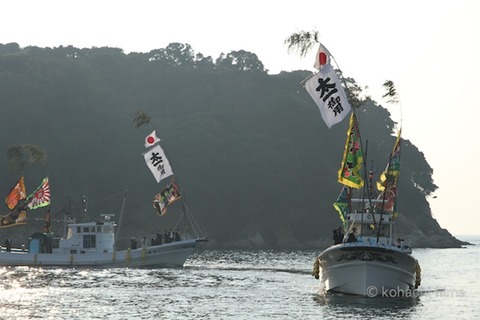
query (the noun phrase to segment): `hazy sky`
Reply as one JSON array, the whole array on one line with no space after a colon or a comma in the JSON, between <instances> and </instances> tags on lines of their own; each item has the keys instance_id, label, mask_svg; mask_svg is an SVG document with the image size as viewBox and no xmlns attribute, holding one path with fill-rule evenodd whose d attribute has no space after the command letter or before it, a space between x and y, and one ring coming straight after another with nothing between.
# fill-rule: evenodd
<instances>
[{"instance_id":1,"label":"hazy sky","mask_svg":"<svg viewBox=\"0 0 480 320\"><path fill-rule=\"evenodd\" d=\"M121 48L126 52L145 52L167 46L171 42L189 43L196 52L217 58L219 54L241 49L255 53L271 73L302 69L313 70L314 51L304 59L287 52L284 41L290 34L302 30L319 30L321 42L327 47L346 76L354 78L360 86L369 86L371 97L380 102L381 84L388 79L395 82L401 98L401 106L388 107L396 121L403 117L403 137L412 141L423 153L434 170L433 180L440 188L430 200L434 218L453 234L480 234L476 223L478 214L471 204L476 197L476 184L480 182L480 170L475 168L480 155L479 140L480 94L476 92L480 76L480 1L474 0L414 0L368 0L337 1L314 0L279 1L246 0L237 2L219 1L154 1L90 0L76 1L21 0L0 2L0 43L16 42L22 47L33 45L41 47L73 46L84 48L109 46Z\"/></svg>"}]
</instances>

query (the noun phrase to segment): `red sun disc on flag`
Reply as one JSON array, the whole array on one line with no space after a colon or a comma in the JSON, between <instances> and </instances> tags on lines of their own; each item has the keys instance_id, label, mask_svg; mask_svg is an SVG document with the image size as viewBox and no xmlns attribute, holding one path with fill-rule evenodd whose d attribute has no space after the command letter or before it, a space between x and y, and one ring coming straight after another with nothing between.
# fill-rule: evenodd
<instances>
[{"instance_id":1,"label":"red sun disc on flag","mask_svg":"<svg viewBox=\"0 0 480 320\"><path fill-rule=\"evenodd\" d=\"M319 55L318 59L319 58L320 65L325 65L327 62L327 56L324 52L320 52Z\"/></svg>"},{"instance_id":2,"label":"red sun disc on flag","mask_svg":"<svg viewBox=\"0 0 480 320\"><path fill-rule=\"evenodd\" d=\"M155 140L154 137L150 136L147 138L147 143L149 144L153 144Z\"/></svg>"},{"instance_id":3,"label":"red sun disc on flag","mask_svg":"<svg viewBox=\"0 0 480 320\"><path fill-rule=\"evenodd\" d=\"M40 199L44 196L44 192L43 189L41 189L37 191L34 196L35 198Z\"/></svg>"}]
</instances>

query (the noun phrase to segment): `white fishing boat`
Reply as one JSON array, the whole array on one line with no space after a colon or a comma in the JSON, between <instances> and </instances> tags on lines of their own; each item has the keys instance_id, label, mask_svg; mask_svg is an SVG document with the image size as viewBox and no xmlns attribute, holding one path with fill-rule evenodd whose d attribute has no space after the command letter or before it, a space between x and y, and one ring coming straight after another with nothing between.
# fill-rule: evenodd
<instances>
[{"instance_id":1,"label":"white fishing boat","mask_svg":"<svg viewBox=\"0 0 480 320\"><path fill-rule=\"evenodd\" d=\"M58 237L51 233L36 233L31 236L25 248L12 249L3 247L0 253L0 266L27 266L92 267L127 267L136 268L181 267L197 246L207 240L202 238L183 240L151 246L147 245L135 249L115 250L115 222L106 220L101 222L71 223L65 226L66 237Z\"/></svg>"},{"instance_id":2,"label":"white fishing boat","mask_svg":"<svg viewBox=\"0 0 480 320\"><path fill-rule=\"evenodd\" d=\"M327 292L348 294L372 297L380 296L388 297L411 296L415 295L415 289L420 285L420 271L418 262L412 255L412 248L400 240L394 240L392 236L394 228L394 220L392 215L373 214L368 212L358 213L354 212L346 215L347 229L351 232L357 231L356 240L349 242L348 237L344 237L341 243L335 244L320 253L315 264L314 273L317 278L320 276L324 288ZM372 229L372 225L378 224L382 220L381 231L379 235Z\"/></svg>"},{"instance_id":3,"label":"white fishing boat","mask_svg":"<svg viewBox=\"0 0 480 320\"><path fill-rule=\"evenodd\" d=\"M372 297L381 296L406 296L415 294L414 290L420 285L420 268L418 262L412 255L412 249L400 239L394 237L394 224L396 216L397 185L400 165L401 128L400 129L386 168L376 184L380 194L373 193L373 172L367 172L365 167L363 145L355 112L349 103L339 76L330 63L331 59L329 51L320 44L315 64L320 70L305 82L305 87L320 109L322 117L329 128L340 122L350 113L350 121L342 164L338 172L338 181L343 187L340 195L334 205L339 213L343 226L336 232L334 245L321 252L315 260L313 273L316 278L320 278L326 292L332 292ZM356 189L361 196L354 199L353 195Z\"/></svg>"},{"instance_id":4,"label":"white fishing boat","mask_svg":"<svg viewBox=\"0 0 480 320\"><path fill-rule=\"evenodd\" d=\"M11 243L8 239L0 251L0 266L98 267L129 267L136 268L181 267L199 244L209 241L203 234L184 202L174 178L153 197L153 207L152 212L157 212L160 217L167 213L167 207L178 200L182 200L183 213L176 225L176 229L182 219L184 220L184 232L182 237L178 231L173 231L147 239L143 239L137 247L137 241L132 241L130 247L123 250L118 250L117 241L122 222L127 192L124 197L119 217L118 225L113 219L116 215L104 215L97 221L85 221L88 217L86 201L86 196L83 197L84 210L80 215L82 222L77 222L73 219L65 219L63 236L50 232L50 191L48 178L44 179L42 183L30 196L26 196L23 175L7 196L6 203L10 211L7 215L0 217L0 228L13 228L27 223L27 211L48 206L44 230L31 235L20 248L11 248ZM144 139L147 151L143 154L147 165L151 170L158 183L165 178L173 176L173 172L154 132Z\"/></svg>"}]
</instances>

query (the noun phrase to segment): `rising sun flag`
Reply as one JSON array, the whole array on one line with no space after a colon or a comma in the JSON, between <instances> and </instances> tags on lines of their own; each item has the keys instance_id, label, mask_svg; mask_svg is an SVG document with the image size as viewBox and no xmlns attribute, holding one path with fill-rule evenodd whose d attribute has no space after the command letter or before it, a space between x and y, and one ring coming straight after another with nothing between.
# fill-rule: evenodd
<instances>
[{"instance_id":1,"label":"rising sun flag","mask_svg":"<svg viewBox=\"0 0 480 320\"><path fill-rule=\"evenodd\" d=\"M27 202L27 207L32 210L43 207L48 206L50 203L50 194L49 181L48 177L44 178L40 186L31 194L27 197L26 204Z\"/></svg>"},{"instance_id":2,"label":"rising sun flag","mask_svg":"<svg viewBox=\"0 0 480 320\"><path fill-rule=\"evenodd\" d=\"M341 167L338 172L338 182L348 187L359 189L363 187L364 183L359 172L363 163L363 157L361 147L360 134L355 114L352 112L350 119L350 125L347 134L347 138Z\"/></svg>"}]
</instances>

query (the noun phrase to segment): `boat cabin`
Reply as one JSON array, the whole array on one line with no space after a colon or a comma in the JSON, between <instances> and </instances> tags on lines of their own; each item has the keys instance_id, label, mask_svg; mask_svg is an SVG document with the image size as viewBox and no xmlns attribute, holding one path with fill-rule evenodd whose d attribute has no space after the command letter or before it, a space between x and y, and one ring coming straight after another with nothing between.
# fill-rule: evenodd
<instances>
[{"instance_id":1,"label":"boat cabin","mask_svg":"<svg viewBox=\"0 0 480 320\"><path fill-rule=\"evenodd\" d=\"M381 218L380 234L379 232L378 243L392 244L393 222L393 218L391 214L385 214L381 215L377 213L367 213L369 212L359 213L356 212L347 214L346 219L348 233L355 228L357 241L372 243L377 243L377 233L380 220Z\"/></svg>"},{"instance_id":2,"label":"boat cabin","mask_svg":"<svg viewBox=\"0 0 480 320\"><path fill-rule=\"evenodd\" d=\"M32 235L29 244L29 252L34 253L74 254L97 253L113 253L115 249L115 241L114 237L115 223L112 221L107 221L103 222L71 223L66 225L64 231L65 237L53 237L49 238L47 235L41 236L37 234Z\"/></svg>"}]
</instances>

